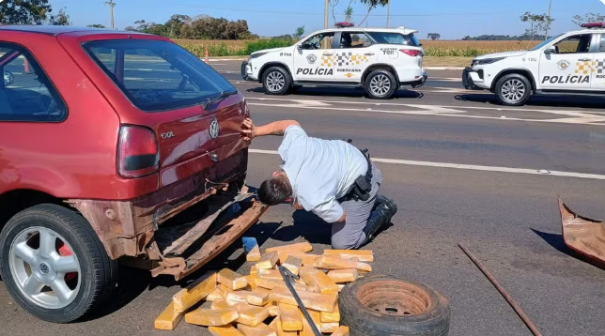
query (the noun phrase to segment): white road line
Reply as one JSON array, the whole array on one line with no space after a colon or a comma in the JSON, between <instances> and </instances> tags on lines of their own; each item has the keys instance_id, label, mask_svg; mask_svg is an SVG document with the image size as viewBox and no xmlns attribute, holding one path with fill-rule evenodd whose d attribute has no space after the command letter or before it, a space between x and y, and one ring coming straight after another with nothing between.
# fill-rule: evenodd
<instances>
[{"instance_id":1,"label":"white road line","mask_svg":"<svg viewBox=\"0 0 605 336\"><path fill-rule=\"evenodd\" d=\"M449 163L432 162L426 161L403 160L382 158L372 158L373 162L391 164L417 166L454 169L481 171L491 172L508 173L532 175L548 176L565 177L585 179L605 180L605 175L597 174L555 171L540 170L521 168L516 168L489 166L473 165ZM260 154L279 155L278 151L257 149L249 149L250 153Z\"/></svg>"}]
</instances>

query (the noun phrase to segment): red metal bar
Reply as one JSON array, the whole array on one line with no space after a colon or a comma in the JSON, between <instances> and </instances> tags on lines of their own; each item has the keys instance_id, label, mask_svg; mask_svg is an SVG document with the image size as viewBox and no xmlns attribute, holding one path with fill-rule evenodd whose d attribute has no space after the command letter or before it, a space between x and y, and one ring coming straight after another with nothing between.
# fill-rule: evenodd
<instances>
[{"instance_id":1,"label":"red metal bar","mask_svg":"<svg viewBox=\"0 0 605 336\"><path fill-rule=\"evenodd\" d=\"M473 262L484 274L496 288L515 311L518 315L532 332L536 336L543 336L534 324L520 307L497 281L483 266L480 261L473 256L465 247L460 244L457 244L460 248Z\"/></svg>"}]
</instances>

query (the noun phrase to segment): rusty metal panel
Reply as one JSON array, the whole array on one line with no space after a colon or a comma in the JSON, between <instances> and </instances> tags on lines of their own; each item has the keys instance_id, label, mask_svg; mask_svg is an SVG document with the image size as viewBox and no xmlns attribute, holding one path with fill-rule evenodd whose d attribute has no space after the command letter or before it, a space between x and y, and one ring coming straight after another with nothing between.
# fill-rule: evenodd
<instances>
[{"instance_id":1,"label":"rusty metal panel","mask_svg":"<svg viewBox=\"0 0 605 336\"><path fill-rule=\"evenodd\" d=\"M587 258L588 261L598 266L605 267L605 227L604 222L583 217L570 210L559 197L559 207L561 216L562 224L563 239L566 245L572 250Z\"/></svg>"}]
</instances>

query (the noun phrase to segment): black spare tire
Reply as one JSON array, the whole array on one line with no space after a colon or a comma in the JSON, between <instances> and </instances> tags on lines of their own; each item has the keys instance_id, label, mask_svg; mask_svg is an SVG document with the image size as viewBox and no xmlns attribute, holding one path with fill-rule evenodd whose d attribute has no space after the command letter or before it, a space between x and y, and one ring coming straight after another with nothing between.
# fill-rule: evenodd
<instances>
[{"instance_id":1,"label":"black spare tire","mask_svg":"<svg viewBox=\"0 0 605 336\"><path fill-rule=\"evenodd\" d=\"M342 323L350 328L350 334L357 336L377 336L390 335L413 336L448 336L451 315L448 300L429 286L410 281L404 281L390 276L377 275L368 276L346 286L340 294L339 301Z\"/></svg>"}]
</instances>

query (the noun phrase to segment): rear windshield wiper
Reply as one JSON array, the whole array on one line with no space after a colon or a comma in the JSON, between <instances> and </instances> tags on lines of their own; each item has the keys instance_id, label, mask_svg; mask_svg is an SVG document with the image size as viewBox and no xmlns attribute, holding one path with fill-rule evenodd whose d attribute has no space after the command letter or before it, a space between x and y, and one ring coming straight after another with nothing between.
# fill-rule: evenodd
<instances>
[{"instance_id":1,"label":"rear windshield wiper","mask_svg":"<svg viewBox=\"0 0 605 336\"><path fill-rule=\"evenodd\" d=\"M204 110L205 109L206 109L210 106L232 95L234 95L238 93L238 91L236 90L231 90L229 91L223 91L218 95L207 99L207 101L203 103Z\"/></svg>"}]
</instances>

